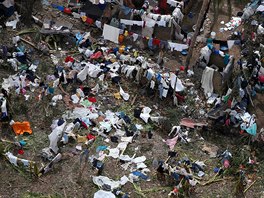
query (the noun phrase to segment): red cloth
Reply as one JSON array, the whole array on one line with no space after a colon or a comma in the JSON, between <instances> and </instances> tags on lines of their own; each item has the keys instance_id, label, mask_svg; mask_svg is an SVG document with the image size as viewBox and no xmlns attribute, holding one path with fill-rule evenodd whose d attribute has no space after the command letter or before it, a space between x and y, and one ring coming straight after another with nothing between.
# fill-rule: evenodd
<instances>
[{"instance_id":1,"label":"red cloth","mask_svg":"<svg viewBox=\"0 0 264 198\"><path fill-rule=\"evenodd\" d=\"M18 154L23 155L24 154L24 150L20 149L18 150Z\"/></svg>"},{"instance_id":2,"label":"red cloth","mask_svg":"<svg viewBox=\"0 0 264 198\"><path fill-rule=\"evenodd\" d=\"M90 25L94 23L94 20L91 18L87 17L86 21L85 22Z\"/></svg>"},{"instance_id":3,"label":"red cloth","mask_svg":"<svg viewBox=\"0 0 264 198\"><path fill-rule=\"evenodd\" d=\"M88 100L93 103L95 103L97 101L95 97L89 97Z\"/></svg>"},{"instance_id":4,"label":"red cloth","mask_svg":"<svg viewBox=\"0 0 264 198\"><path fill-rule=\"evenodd\" d=\"M74 62L74 61L73 57L69 56L68 55L65 59L66 64L68 62Z\"/></svg>"},{"instance_id":5,"label":"red cloth","mask_svg":"<svg viewBox=\"0 0 264 198\"><path fill-rule=\"evenodd\" d=\"M96 138L96 137L91 134L88 134L87 137L88 140L92 140Z\"/></svg>"},{"instance_id":6,"label":"red cloth","mask_svg":"<svg viewBox=\"0 0 264 198\"><path fill-rule=\"evenodd\" d=\"M225 125L228 126L230 125L230 119L228 119L225 121Z\"/></svg>"},{"instance_id":7,"label":"red cloth","mask_svg":"<svg viewBox=\"0 0 264 198\"><path fill-rule=\"evenodd\" d=\"M70 8L66 8L65 6L64 11L64 13L69 14L73 13L72 12Z\"/></svg>"},{"instance_id":8,"label":"red cloth","mask_svg":"<svg viewBox=\"0 0 264 198\"><path fill-rule=\"evenodd\" d=\"M96 52L95 54L91 55L91 57L89 58L93 59L97 59L101 57L102 56L102 52L100 51Z\"/></svg>"},{"instance_id":9,"label":"red cloth","mask_svg":"<svg viewBox=\"0 0 264 198\"><path fill-rule=\"evenodd\" d=\"M182 96L177 93L176 94L177 100L180 102L184 102L185 98L184 100L184 96Z\"/></svg>"},{"instance_id":10,"label":"red cloth","mask_svg":"<svg viewBox=\"0 0 264 198\"><path fill-rule=\"evenodd\" d=\"M167 9L167 0L160 0L159 3L159 8L166 9Z\"/></svg>"},{"instance_id":11,"label":"red cloth","mask_svg":"<svg viewBox=\"0 0 264 198\"><path fill-rule=\"evenodd\" d=\"M180 66L180 71L184 71L185 67L184 66Z\"/></svg>"},{"instance_id":12,"label":"red cloth","mask_svg":"<svg viewBox=\"0 0 264 198\"><path fill-rule=\"evenodd\" d=\"M231 108L232 102L232 100L230 99L226 102L228 102L228 107Z\"/></svg>"},{"instance_id":13,"label":"red cloth","mask_svg":"<svg viewBox=\"0 0 264 198\"><path fill-rule=\"evenodd\" d=\"M260 83L264 83L264 75L260 75L258 78L258 79Z\"/></svg>"},{"instance_id":14,"label":"red cloth","mask_svg":"<svg viewBox=\"0 0 264 198\"><path fill-rule=\"evenodd\" d=\"M88 127L86 123L84 122L81 123L84 128L88 129Z\"/></svg>"},{"instance_id":15,"label":"red cloth","mask_svg":"<svg viewBox=\"0 0 264 198\"><path fill-rule=\"evenodd\" d=\"M158 39L154 38L152 42L153 45L158 45L159 46L161 41Z\"/></svg>"}]
</instances>

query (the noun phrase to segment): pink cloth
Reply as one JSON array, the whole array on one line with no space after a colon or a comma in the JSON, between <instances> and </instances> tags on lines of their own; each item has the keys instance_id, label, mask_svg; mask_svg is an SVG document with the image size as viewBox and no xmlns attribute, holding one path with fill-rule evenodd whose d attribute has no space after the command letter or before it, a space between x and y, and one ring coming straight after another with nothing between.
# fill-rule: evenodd
<instances>
[{"instance_id":1,"label":"pink cloth","mask_svg":"<svg viewBox=\"0 0 264 198\"><path fill-rule=\"evenodd\" d=\"M180 125L183 126L190 128L195 128L195 126L199 126L201 127L203 126L207 126L207 123L205 122L197 122L191 119L185 118L184 118L180 121Z\"/></svg>"},{"instance_id":2,"label":"pink cloth","mask_svg":"<svg viewBox=\"0 0 264 198\"><path fill-rule=\"evenodd\" d=\"M166 142L164 139L163 141L169 146L170 150L173 150L174 147L177 142L178 138L178 136L175 136L175 137L171 139L167 139Z\"/></svg>"}]
</instances>

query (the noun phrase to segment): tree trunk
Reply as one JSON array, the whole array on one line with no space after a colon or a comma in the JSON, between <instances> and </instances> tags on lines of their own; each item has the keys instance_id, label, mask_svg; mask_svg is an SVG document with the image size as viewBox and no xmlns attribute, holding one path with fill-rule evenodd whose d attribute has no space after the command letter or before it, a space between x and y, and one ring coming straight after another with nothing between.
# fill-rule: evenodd
<instances>
[{"instance_id":1,"label":"tree trunk","mask_svg":"<svg viewBox=\"0 0 264 198\"><path fill-rule=\"evenodd\" d=\"M17 0L16 3L16 4L19 14L21 14L21 22L25 24L27 26L31 26L33 22L32 17L33 8L35 3L37 4L41 4L41 1L39 0Z\"/></svg>"},{"instance_id":2,"label":"tree trunk","mask_svg":"<svg viewBox=\"0 0 264 198\"><path fill-rule=\"evenodd\" d=\"M199 35L201 27L202 27L204 20L205 17L208 11L208 10L211 0L203 0L203 4L200 12L198 18L196 25L196 28L193 36L191 42L185 64L185 72L187 73L188 68L190 64L190 62L192 55L194 46L198 35Z\"/></svg>"}]
</instances>

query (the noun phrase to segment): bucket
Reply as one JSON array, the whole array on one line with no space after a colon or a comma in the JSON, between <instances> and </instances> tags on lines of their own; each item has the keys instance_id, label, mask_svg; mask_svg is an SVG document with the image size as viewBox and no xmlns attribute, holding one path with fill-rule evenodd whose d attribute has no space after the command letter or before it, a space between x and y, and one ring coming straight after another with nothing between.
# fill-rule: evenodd
<instances>
[{"instance_id":1,"label":"bucket","mask_svg":"<svg viewBox=\"0 0 264 198\"><path fill-rule=\"evenodd\" d=\"M211 32L211 38L214 39L215 39L216 35L216 32Z\"/></svg>"}]
</instances>

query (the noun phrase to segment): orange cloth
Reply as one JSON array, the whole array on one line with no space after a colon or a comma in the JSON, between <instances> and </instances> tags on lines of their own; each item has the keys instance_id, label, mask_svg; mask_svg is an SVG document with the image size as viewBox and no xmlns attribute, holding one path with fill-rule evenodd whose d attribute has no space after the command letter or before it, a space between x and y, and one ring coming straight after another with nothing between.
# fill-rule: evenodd
<instances>
[{"instance_id":1,"label":"orange cloth","mask_svg":"<svg viewBox=\"0 0 264 198\"><path fill-rule=\"evenodd\" d=\"M13 130L16 134L17 135L21 135L25 133L26 132L30 134L32 134L32 130L30 126L30 123L26 121L22 122L15 122L12 126Z\"/></svg>"}]
</instances>

